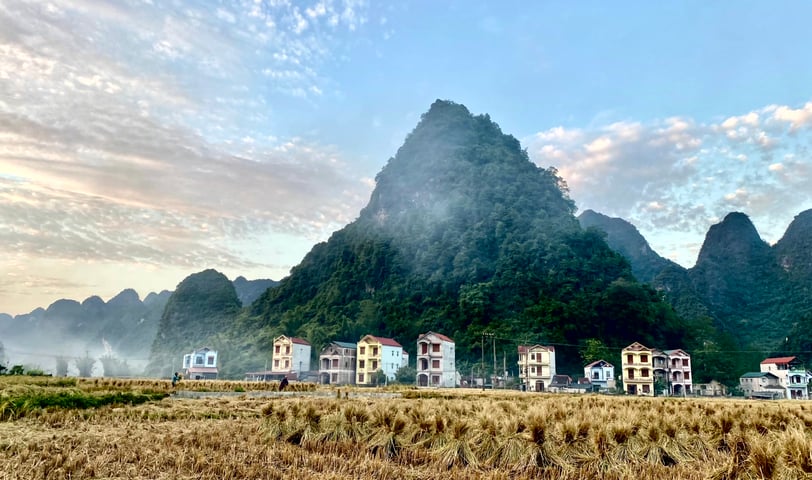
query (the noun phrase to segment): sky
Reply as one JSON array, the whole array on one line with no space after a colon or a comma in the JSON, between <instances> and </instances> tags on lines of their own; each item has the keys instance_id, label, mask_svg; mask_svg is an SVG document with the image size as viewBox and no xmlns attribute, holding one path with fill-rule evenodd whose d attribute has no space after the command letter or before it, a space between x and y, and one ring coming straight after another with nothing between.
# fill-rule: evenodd
<instances>
[{"instance_id":1,"label":"sky","mask_svg":"<svg viewBox=\"0 0 812 480\"><path fill-rule=\"evenodd\" d=\"M436 98L452 100L492 119L522 142L535 164L557 167L580 211L591 209L632 222L658 253L691 268L708 228L733 210L748 214L765 242L776 243L796 214L812 207L812 53L807 32L812 3L799 1L561 2L307 0L169 1L150 0L3 0L0 4L0 246L0 313L21 314L63 298L111 297L128 287L143 296L152 291L173 290L186 276L210 267L234 277L282 279L316 243L355 219L374 188L374 178Z\"/></svg>"}]
</instances>

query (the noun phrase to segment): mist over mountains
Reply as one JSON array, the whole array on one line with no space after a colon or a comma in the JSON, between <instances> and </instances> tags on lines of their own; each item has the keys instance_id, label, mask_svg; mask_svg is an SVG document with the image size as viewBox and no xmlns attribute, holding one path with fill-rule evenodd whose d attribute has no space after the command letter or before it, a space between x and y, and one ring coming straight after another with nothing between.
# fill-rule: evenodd
<instances>
[{"instance_id":1,"label":"mist over mountains","mask_svg":"<svg viewBox=\"0 0 812 480\"><path fill-rule=\"evenodd\" d=\"M171 293L149 294L142 302L134 291L127 289L106 303L94 296L80 303L69 299L15 318L0 314L0 338L8 352L33 346L66 355L80 355L105 340L115 353L140 359L147 375L166 376L179 368L183 352L204 344L219 351L220 376L239 379L245 372L260 369L270 360L273 338L281 334L306 338L317 351L330 340L354 342L367 333L394 338L410 352L418 335L431 329L456 340L458 368L465 371L479 369L483 354L493 355L492 347L483 348L483 334L493 334L498 358L514 369L518 344L554 344L561 373L582 372L585 344L596 345L607 361L619 363L619 349L635 341L658 348L682 348L692 353L695 383L715 379L734 385L742 372L756 368L759 360L770 354L808 354L812 348L812 210L799 214L774 246L763 241L745 213L734 212L709 229L695 266L687 269L658 255L631 223L588 210L575 217L576 207L555 167L541 168L531 162L517 139L503 132L487 115L473 115L464 105L437 100L376 177L376 186L357 219L317 244L282 281L229 279L212 269L190 275Z\"/></svg>"},{"instance_id":2,"label":"mist over mountains","mask_svg":"<svg viewBox=\"0 0 812 480\"><path fill-rule=\"evenodd\" d=\"M106 302L98 296L92 296L82 301L62 299L56 301L46 308L38 308L29 313L13 316L0 312L0 338L9 364L26 364L52 372L56 357L75 358L87 354L95 358L105 355L111 355L125 361L139 373L146 364L159 327L159 323L172 293L165 290L158 293L151 292L142 300L134 289L126 289ZM238 302L251 303L263 292L278 283L269 279L249 280L239 276L233 283L233 288L239 293Z\"/></svg>"}]
</instances>

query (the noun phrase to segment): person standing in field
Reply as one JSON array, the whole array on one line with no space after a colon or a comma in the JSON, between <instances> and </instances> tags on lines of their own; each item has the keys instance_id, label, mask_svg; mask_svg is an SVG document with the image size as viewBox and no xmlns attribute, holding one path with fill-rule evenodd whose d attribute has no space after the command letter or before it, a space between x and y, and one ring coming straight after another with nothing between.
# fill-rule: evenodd
<instances>
[{"instance_id":1,"label":"person standing in field","mask_svg":"<svg viewBox=\"0 0 812 480\"><path fill-rule=\"evenodd\" d=\"M172 386L174 389L176 385L180 380L181 378L179 373L177 372L175 372L172 378Z\"/></svg>"},{"instance_id":2,"label":"person standing in field","mask_svg":"<svg viewBox=\"0 0 812 480\"><path fill-rule=\"evenodd\" d=\"M283 377L283 378L280 383L279 387L279 391L282 391L288 386L289 382L287 378L288 377Z\"/></svg>"}]
</instances>

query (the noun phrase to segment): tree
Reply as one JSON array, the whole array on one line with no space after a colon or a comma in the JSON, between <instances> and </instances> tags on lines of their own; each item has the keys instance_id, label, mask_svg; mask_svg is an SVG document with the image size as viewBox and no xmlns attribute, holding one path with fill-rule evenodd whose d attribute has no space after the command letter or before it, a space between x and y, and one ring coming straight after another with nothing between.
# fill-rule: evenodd
<instances>
[{"instance_id":1,"label":"tree","mask_svg":"<svg viewBox=\"0 0 812 480\"><path fill-rule=\"evenodd\" d=\"M68 370L68 362L66 358L62 356L56 356L56 362L55 373L57 377L63 377L67 376Z\"/></svg>"},{"instance_id":2,"label":"tree","mask_svg":"<svg viewBox=\"0 0 812 480\"><path fill-rule=\"evenodd\" d=\"M579 353L584 364L588 364L598 360L604 360L608 361L612 354L608 347L604 343L602 340L594 338L589 338L584 340L579 348Z\"/></svg>"},{"instance_id":3,"label":"tree","mask_svg":"<svg viewBox=\"0 0 812 480\"><path fill-rule=\"evenodd\" d=\"M79 377L91 377L93 368L96 362L96 360L90 357L87 351L85 357L80 357L75 359L76 366L79 371Z\"/></svg>"},{"instance_id":4,"label":"tree","mask_svg":"<svg viewBox=\"0 0 812 480\"><path fill-rule=\"evenodd\" d=\"M126 362L121 360L110 354L102 356L99 360L101 361L103 369L103 375L107 377L128 376L131 374L130 369Z\"/></svg>"},{"instance_id":5,"label":"tree","mask_svg":"<svg viewBox=\"0 0 812 480\"><path fill-rule=\"evenodd\" d=\"M386 374L381 370L379 369L372 374L372 379L373 385L377 386L384 385L386 384L387 378Z\"/></svg>"},{"instance_id":6,"label":"tree","mask_svg":"<svg viewBox=\"0 0 812 480\"><path fill-rule=\"evenodd\" d=\"M416 378L416 368L408 366L404 366L397 370L395 374L395 381L400 384L409 385L415 384Z\"/></svg>"},{"instance_id":7,"label":"tree","mask_svg":"<svg viewBox=\"0 0 812 480\"><path fill-rule=\"evenodd\" d=\"M11 375L23 375L24 373L24 367L21 365L13 365L9 371L10 376Z\"/></svg>"}]
</instances>

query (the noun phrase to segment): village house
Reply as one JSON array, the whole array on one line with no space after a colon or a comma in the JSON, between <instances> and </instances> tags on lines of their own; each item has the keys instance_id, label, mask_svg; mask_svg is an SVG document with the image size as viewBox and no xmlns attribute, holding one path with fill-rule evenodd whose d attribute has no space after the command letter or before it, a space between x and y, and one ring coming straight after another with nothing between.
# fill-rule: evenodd
<instances>
[{"instance_id":1,"label":"village house","mask_svg":"<svg viewBox=\"0 0 812 480\"><path fill-rule=\"evenodd\" d=\"M333 341L322 350L319 357L319 376L321 384L344 385L350 385L355 384L356 352L357 345L353 343L337 341Z\"/></svg>"},{"instance_id":2,"label":"village house","mask_svg":"<svg viewBox=\"0 0 812 480\"><path fill-rule=\"evenodd\" d=\"M781 385L780 378L772 372L766 371L767 372L749 372L742 375L739 380L742 391L747 398L770 399L780 399L785 398L785 387Z\"/></svg>"},{"instance_id":3,"label":"village house","mask_svg":"<svg viewBox=\"0 0 812 480\"><path fill-rule=\"evenodd\" d=\"M760 371L774 374L779 380L780 385L786 390L785 398L794 399L809 399L808 390L808 385L812 378L812 374L806 370L801 361L794 356L778 357L768 358L762 361L760 365Z\"/></svg>"},{"instance_id":4,"label":"village house","mask_svg":"<svg viewBox=\"0 0 812 480\"><path fill-rule=\"evenodd\" d=\"M419 336L417 342L417 354L416 361L417 365L416 379L418 387L441 387L452 388L456 386L455 345L454 341L445 335L433 332L429 332Z\"/></svg>"},{"instance_id":5,"label":"village house","mask_svg":"<svg viewBox=\"0 0 812 480\"><path fill-rule=\"evenodd\" d=\"M588 379L595 389L606 390L615 388L614 366L610 363L602 359L592 362L584 367L584 377Z\"/></svg>"},{"instance_id":6,"label":"village house","mask_svg":"<svg viewBox=\"0 0 812 480\"><path fill-rule=\"evenodd\" d=\"M356 385L376 385L376 374L378 370L382 371L387 380L393 380L398 369L402 368L404 361L408 363L408 354L404 354L402 346L391 338L378 337L371 335L366 335L356 344Z\"/></svg>"},{"instance_id":7,"label":"village house","mask_svg":"<svg viewBox=\"0 0 812 480\"><path fill-rule=\"evenodd\" d=\"M302 373L310 370L311 347L310 343L303 339L295 337L288 337L284 335L274 338L272 356L272 373L295 373L298 377Z\"/></svg>"},{"instance_id":8,"label":"village house","mask_svg":"<svg viewBox=\"0 0 812 480\"><path fill-rule=\"evenodd\" d=\"M211 349L207 347L201 347L183 356L183 370L185 378L197 380L203 380L216 379L218 375L217 358L217 351Z\"/></svg>"},{"instance_id":9,"label":"village house","mask_svg":"<svg viewBox=\"0 0 812 480\"><path fill-rule=\"evenodd\" d=\"M680 349L664 350L662 354L665 358L665 369L663 378L667 380L668 384L669 394L675 396L685 396L692 393L692 376L690 355L683 350ZM659 376L660 372L655 365L655 375ZM655 354L655 363L660 355L661 354Z\"/></svg>"},{"instance_id":10,"label":"village house","mask_svg":"<svg viewBox=\"0 0 812 480\"><path fill-rule=\"evenodd\" d=\"M654 350L643 345L635 341L621 351L621 360L622 376L624 391L630 395L654 396L654 363L653 358Z\"/></svg>"},{"instance_id":11,"label":"village house","mask_svg":"<svg viewBox=\"0 0 812 480\"><path fill-rule=\"evenodd\" d=\"M518 366L522 383L527 391L543 392L549 388L553 378L556 374L555 357L555 350L553 346L544 346L536 344L531 346L521 345L518 346Z\"/></svg>"},{"instance_id":12,"label":"village house","mask_svg":"<svg viewBox=\"0 0 812 480\"><path fill-rule=\"evenodd\" d=\"M700 396L725 396L728 394L727 387L719 381L715 380L711 380L710 382L701 384L693 384L693 393Z\"/></svg>"}]
</instances>

